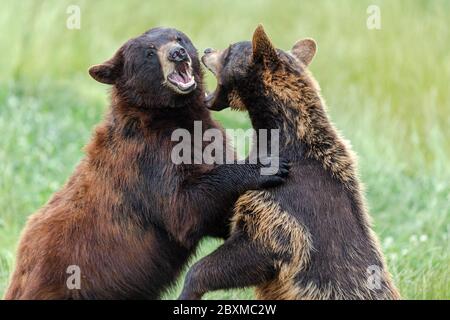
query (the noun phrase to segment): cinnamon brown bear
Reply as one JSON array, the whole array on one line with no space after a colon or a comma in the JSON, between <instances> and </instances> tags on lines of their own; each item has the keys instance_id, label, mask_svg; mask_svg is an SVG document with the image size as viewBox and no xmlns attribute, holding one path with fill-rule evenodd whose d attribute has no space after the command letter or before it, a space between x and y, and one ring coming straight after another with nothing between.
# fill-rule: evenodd
<instances>
[{"instance_id":1,"label":"cinnamon brown bear","mask_svg":"<svg viewBox=\"0 0 450 320\"><path fill-rule=\"evenodd\" d=\"M259 172L261 165L214 164L175 164L171 158L172 147L178 142L171 139L172 131L181 128L193 132L194 121L202 121L203 129L220 128L212 119L204 103L204 93L199 59L195 48L188 37L175 29L154 28L124 44L111 59L90 69L89 74L99 82L112 85L111 104L105 119L99 124L86 148L86 155L62 189L54 194L46 205L30 217L20 240L15 269L5 299L109 299L158 298L175 279L195 249L200 239L205 236L225 236L228 232L227 223L232 206L240 194L248 190L275 185L282 182L287 171L283 164L275 176L261 176ZM78 274L79 283L71 277Z\"/></svg>"},{"instance_id":2,"label":"cinnamon brown bear","mask_svg":"<svg viewBox=\"0 0 450 320\"><path fill-rule=\"evenodd\" d=\"M223 51L207 49L202 60L218 79L216 91L207 98L212 110L219 110L229 107L248 111L254 129L279 129L280 156L288 158L292 165L289 178L285 184L269 191L251 191L240 197L236 203L231 237L213 253L196 263L188 273L180 299L199 299L207 291L249 286L256 286L259 299L397 299L399 295L391 279L376 237L371 228L360 183L358 178L355 158L349 146L330 122L316 82L306 68L316 53L316 43L310 39L301 40L295 44L290 52L285 52L274 47L260 25L254 33L252 42L241 42L233 44Z\"/></svg>"}]
</instances>

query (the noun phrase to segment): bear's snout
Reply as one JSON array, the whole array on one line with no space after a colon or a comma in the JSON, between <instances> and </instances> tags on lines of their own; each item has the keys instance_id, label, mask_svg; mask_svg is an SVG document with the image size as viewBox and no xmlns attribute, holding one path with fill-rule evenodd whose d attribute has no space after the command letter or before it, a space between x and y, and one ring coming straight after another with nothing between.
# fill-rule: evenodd
<instances>
[{"instance_id":1,"label":"bear's snout","mask_svg":"<svg viewBox=\"0 0 450 320\"><path fill-rule=\"evenodd\" d=\"M189 60L189 56L185 48L179 45L176 46L169 50L168 57L169 61L176 62L180 62L187 61Z\"/></svg>"}]
</instances>

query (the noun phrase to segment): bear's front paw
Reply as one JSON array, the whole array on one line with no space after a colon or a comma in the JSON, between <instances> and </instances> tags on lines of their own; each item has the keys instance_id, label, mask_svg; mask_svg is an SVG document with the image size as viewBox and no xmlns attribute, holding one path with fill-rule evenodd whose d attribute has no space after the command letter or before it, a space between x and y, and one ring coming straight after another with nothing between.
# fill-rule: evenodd
<instances>
[{"instance_id":1,"label":"bear's front paw","mask_svg":"<svg viewBox=\"0 0 450 320\"><path fill-rule=\"evenodd\" d=\"M259 179L259 188L269 188L278 186L284 183L289 174L290 167L290 163L287 159L283 158L278 158L271 157L265 158L260 160L260 163L267 164L266 166L262 167Z\"/></svg>"}]
</instances>

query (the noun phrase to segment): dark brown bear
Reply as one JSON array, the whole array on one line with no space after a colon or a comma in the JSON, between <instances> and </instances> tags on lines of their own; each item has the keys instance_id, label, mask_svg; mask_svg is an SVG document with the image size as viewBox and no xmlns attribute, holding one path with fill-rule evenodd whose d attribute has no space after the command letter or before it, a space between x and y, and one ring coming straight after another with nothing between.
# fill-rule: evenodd
<instances>
[{"instance_id":1,"label":"dark brown bear","mask_svg":"<svg viewBox=\"0 0 450 320\"><path fill-rule=\"evenodd\" d=\"M100 82L112 85L111 106L104 120L96 129L92 139L86 148L86 155L64 187L52 197L46 205L29 219L20 242L15 270L5 299L109 299L158 298L175 279L203 236L227 236L227 221L232 207L238 196L247 190L268 186L281 182L286 171L281 168L278 176L259 176L259 165L206 165L174 164L171 160L172 147L178 142L171 140L171 133L180 127L192 132L195 120L202 121L203 129L218 128L205 106L201 70L197 52L188 37L175 29L155 28L125 43L109 61L88 70L92 77ZM67 285L76 270L80 271L80 287Z\"/></svg>"},{"instance_id":2,"label":"dark brown bear","mask_svg":"<svg viewBox=\"0 0 450 320\"><path fill-rule=\"evenodd\" d=\"M256 286L258 299L398 299L399 295L388 272L377 240L371 228L356 170L356 162L353 153L329 120L316 83L306 68L315 54L316 46L313 40L307 39L297 42L289 53L274 48L261 25L255 31L252 42L237 43L222 51L206 50L202 61L216 76L219 84L216 90L208 99L212 109L219 110L228 107L248 110L254 129L280 129L280 155L291 161L290 177L285 184L271 191L249 191L236 202L232 236L217 250L194 265L187 275L181 299L198 299L207 291L249 286Z\"/></svg>"}]
</instances>

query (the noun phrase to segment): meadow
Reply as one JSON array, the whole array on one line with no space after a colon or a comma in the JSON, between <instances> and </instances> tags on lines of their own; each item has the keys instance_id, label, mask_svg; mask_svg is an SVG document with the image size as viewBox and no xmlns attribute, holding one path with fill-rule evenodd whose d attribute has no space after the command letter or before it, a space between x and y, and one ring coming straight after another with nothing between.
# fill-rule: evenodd
<instances>
[{"instance_id":1,"label":"meadow","mask_svg":"<svg viewBox=\"0 0 450 320\"><path fill-rule=\"evenodd\" d=\"M108 105L108 87L92 80L87 73L88 66L107 60L122 43L154 26L173 26L188 34L201 52L206 47L224 48L231 42L249 39L256 25L261 22L276 45L287 50L301 37L312 37L318 42L318 53L310 68L320 84L331 118L359 155L359 166L376 232L379 236L390 270L403 297L410 299L450 299L450 56L449 1L402 0L398 1L366 0L268 1L170 1L81 1L3 0L0 15L0 238L0 298L4 293L13 265L18 238L28 216L45 203L53 192L61 187L83 155L82 147L88 142L94 125L100 121ZM250 124L245 113L225 111L213 115L227 128L248 128ZM247 289L209 293L207 299L253 299L253 290ZM81 11L81 29L69 29L66 25L68 5L78 5ZM378 5L381 15L381 29L367 29L368 5ZM221 241L206 238L193 261L215 249ZM164 298L177 298L181 283L181 278L178 284ZM213 89L216 81L207 73L208 88Z\"/></svg>"}]
</instances>

